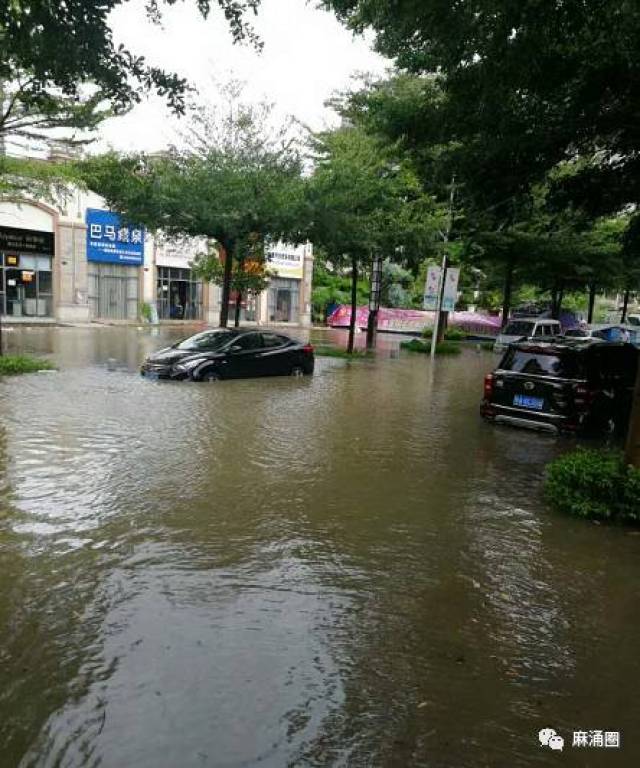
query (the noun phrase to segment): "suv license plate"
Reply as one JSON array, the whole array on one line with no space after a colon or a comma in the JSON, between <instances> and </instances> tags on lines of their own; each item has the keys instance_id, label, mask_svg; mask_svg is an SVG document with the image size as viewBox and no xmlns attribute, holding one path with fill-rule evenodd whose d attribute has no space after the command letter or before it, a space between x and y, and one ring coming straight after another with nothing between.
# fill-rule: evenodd
<instances>
[{"instance_id":1,"label":"suv license plate","mask_svg":"<svg viewBox=\"0 0 640 768\"><path fill-rule=\"evenodd\" d=\"M544 402L543 398L534 397L523 395L516 394L514 397L513 404L517 406L523 407L536 410L542 410Z\"/></svg>"}]
</instances>

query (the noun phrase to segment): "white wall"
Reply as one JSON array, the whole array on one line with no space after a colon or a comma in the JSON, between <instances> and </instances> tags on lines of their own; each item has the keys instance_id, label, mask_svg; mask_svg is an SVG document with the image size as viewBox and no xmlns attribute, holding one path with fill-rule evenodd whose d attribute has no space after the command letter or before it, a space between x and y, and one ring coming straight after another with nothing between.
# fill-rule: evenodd
<instances>
[{"instance_id":1,"label":"white wall","mask_svg":"<svg viewBox=\"0 0 640 768\"><path fill-rule=\"evenodd\" d=\"M0 226L27 229L45 232L54 232L54 227L53 215L41 209L27 203L20 203L0 202Z\"/></svg>"}]
</instances>

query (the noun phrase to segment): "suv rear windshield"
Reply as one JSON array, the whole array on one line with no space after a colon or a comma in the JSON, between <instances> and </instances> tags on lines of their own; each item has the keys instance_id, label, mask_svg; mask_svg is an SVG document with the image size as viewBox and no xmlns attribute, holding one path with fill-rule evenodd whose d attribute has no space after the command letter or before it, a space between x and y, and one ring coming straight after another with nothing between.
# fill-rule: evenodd
<instances>
[{"instance_id":1,"label":"suv rear windshield","mask_svg":"<svg viewBox=\"0 0 640 768\"><path fill-rule=\"evenodd\" d=\"M575 353L569 352L560 355L526 351L511 348L506 353L499 367L504 370L532 375L551 376L572 379L583 377L583 369L580 359Z\"/></svg>"},{"instance_id":2,"label":"suv rear windshield","mask_svg":"<svg viewBox=\"0 0 640 768\"><path fill-rule=\"evenodd\" d=\"M531 336L533 332L535 324L533 322L519 321L511 322L507 325L502 333L508 336Z\"/></svg>"}]
</instances>

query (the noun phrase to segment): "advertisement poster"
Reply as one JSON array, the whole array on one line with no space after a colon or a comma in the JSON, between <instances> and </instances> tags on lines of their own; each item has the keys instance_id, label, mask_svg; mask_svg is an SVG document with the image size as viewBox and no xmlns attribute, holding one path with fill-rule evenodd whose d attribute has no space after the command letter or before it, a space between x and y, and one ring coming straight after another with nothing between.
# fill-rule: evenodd
<instances>
[{"instance_id":1,"label":"advertisement poster","mask_svg":"<svg viewBox=\"0 0 640 768\"><path fill-rule=\"evenodd\" d=\"M442 311L450 312L454 311L458 292L458 285L460 270L459 268L449 268L446 272L445 282L443 296Z\"/></svg>"},{"instance_id":2,"label":"advertisement poster","mask_svg":"<svg viewBox=\"0 0 640 768\"><path fill-rule=\"evenodd\" d=\"M438 295L440 280L441 268L437 266L432 266L428 268L425 285L423 300L423 310L434 311L437 306Z\"/></svg>"}]
</instances>

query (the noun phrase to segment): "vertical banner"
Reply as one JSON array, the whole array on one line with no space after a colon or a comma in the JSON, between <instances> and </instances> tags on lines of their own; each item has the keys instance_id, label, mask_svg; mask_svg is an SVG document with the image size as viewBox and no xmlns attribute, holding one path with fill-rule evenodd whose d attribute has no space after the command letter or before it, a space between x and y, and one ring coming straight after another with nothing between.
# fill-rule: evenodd
<instances>
[{"instance_id":1,"label":"vertical banner","mask_svg":"<svg viewBox=\"0 0 640 768\"><path fill-rule=\"evenodd\" d=\"M437 308L438 296L440 282L441 268L437 266L430 266L427 271L423 299L423 309L433 311Z\"/></svg>"},{"instance_id":2,"label":"vertical banner","mask_svg":"<svg viewBox=\"0 0 640 768\"><path fill-rule=\"evenodd\" d=\"M446 273L445 282L443 294L442 311L448 312L450 311L454 311L457 298L460 268L447 268Z\"/></svg>"}]
</instances>

